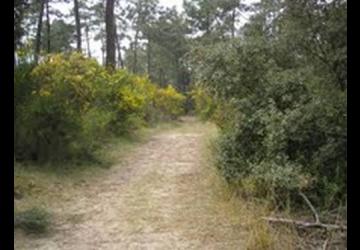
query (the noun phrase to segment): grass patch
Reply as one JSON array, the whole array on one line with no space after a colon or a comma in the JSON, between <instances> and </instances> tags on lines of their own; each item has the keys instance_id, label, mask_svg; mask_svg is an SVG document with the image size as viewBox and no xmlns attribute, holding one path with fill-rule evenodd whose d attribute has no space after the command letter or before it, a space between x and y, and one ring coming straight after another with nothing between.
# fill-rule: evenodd
<instances>
[{"instance_id":1,"label":"grass patch","mask_svg":"<svg viewBox=\"0 0 360 250\"><path fill-rule=\"evenodd\" d=\"M41 208L34 207L34 208L19 212L14 211L14 228L19 228L23 229L25 233L32 234L43 234L47 232L49 228L51 219L50 213L48 213L45 209Z\"/></svg>"}]
</instances>

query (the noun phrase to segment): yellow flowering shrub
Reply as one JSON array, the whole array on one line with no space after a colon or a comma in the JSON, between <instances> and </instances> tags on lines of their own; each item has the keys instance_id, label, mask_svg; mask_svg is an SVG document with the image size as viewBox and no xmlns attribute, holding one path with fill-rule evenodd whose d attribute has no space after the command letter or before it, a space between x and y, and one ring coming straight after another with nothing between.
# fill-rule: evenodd
<instances>
[{"instance_id":1,"label":"yellow flowering shrub","mask_svg":"<svg viewBox=\"0 0 360 250\"><path fill-rule=\"evenodd\" d=\"M163 116L168 117L173 119L176 118L184 113L184 104L186 97L180 93L175 90L175 88L170 85L169 85L165 88L161 88L156 91L155 100L154 98L155 104L155 106Z\"/></svg>"},{"instance_id":2,"label":"yellow flowering shrub","mask_svg":"<svg viewBox=\"0 0 360 250\"><path fill-rule=\"evenodd\" d=\"M56 54L52 55L47 58L32 71L32 76L37 83L38 87L35 91L40 96L52 96L55 102L62 105L66 104L85 112L90 105L89 104L95 97L98 88L105 83L107 76L107 72L97 63L95 59L88 59L78 53L73 53L68 55L64 54Z\"/></svg>"},{"instance_id":3,"label":"yellow flowering shrub","mask_svg":"<svg viewBox=\"0 0 360 250\"><path fill-rule=\"evenodd\" d=\"M19 116L16 124L21 125L24 133L16 133L16 153L23 151L28 153L25 157L37 160L61 160L71 158L88 157L106 136L113 134L120 134L125 133L161 118L175 118L183 113L183 103L186 98L171 86L160 88L144 76L135 75L123 70L117 70L110 73L93 59L89 59L78 53L56 54L50 55L33 69L27 77L31 82L26 99L20 106L16 104L16 109ZM15 84L17 91L25 84L25 78L20 74L17 78L24 82ZM19 91L14 100L25 100ZM30 153L28 148L32 148Z\"/></svg>"},{"instance_id":4,"label":"yellow flowering shrub","mask_svg":"<svg viewBox=\"0 0 360 250\"><path fill-rule=\"evenodd\" d=\"M190 94L195 104L195 111L198 116L203 119L209 119L213 115L216 108L216 105L213 98L207 93L206 89L199 87L195 87L191 92Z\"/></svg>"},{"instance_id":5,"label":"yellow flowering shrub","mask_svg":"<svg viewBox=\"0 0 360 250\"><path fill-rule=\"evenodd\" d=\"M108 84L109 86L107 93L106 99L108 102L109 107L115 114L116 119L114 119L111 125L113 131L117 133L123 133L143 125L145 124L147 115L151 109L155 92L157 87L148 78L131 74L124 70L118 70L112 74Z\"/></svg>"},{"instance_id":6,"label":"yellow flowering shrub","mask_svg":"<svg viewBox=\"0 0 360 250\"><path fill-rule=\"evenodd\" d=\"M24 147L33 148L32 159L37 160L61 160L77 156L79 152L91 151L90 145L94 145L91 141L96 141L101 134L101 130L105 131L105 127L101 128L98 126L95 132L91 138L84 130L89 110L93 111L96 104L96 100L101 97L100 89L105 85L106 79L104 76L108 73L94 60L85 58L82 54L75 53L71 54L58 54L50 55L42 62L33 69L30 75L32 83L31 97L24 107L25 110L23 114L22 121L26 127L26 133L17 139L27 141L29 145L24 142Z\"/></svg>"},{"instance_id":7,"label":"yellow flowering shrub","mask_svg":"<svg viewBox=\"0 0 360 250\"><path fill-rule=\"evenodd\" d=\"M145 112L146 107L152 103L156 90L156 86L150 82L150 80L144 77L136 76L132 76L131 83L124 85L120 88L119 92L121 99L120 108L128 112L138 112L142 113Z\"/></svg>"}]
</instances>

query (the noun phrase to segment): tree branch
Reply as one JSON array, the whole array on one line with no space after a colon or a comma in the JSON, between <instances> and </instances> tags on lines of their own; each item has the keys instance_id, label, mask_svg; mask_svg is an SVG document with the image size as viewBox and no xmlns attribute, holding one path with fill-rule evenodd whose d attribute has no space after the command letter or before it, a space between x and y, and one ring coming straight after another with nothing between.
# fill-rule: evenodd
<instances>
[{"instance_id":1,"label":"tree branch","mask_svg":"<svg viewBox=\"0 0 360 250\"><path fill-rule=\"evenodd\" d=\"M300 227L305 228L323 228L329 230L347 230L347 226L332 224L326 224L318 222L319 223L317 223L295 220L281 218L267 217L262 217L263 220L274 223L284 223L293 224Z\"/></svg>"},{"instance_id":2,"label":"tree branch","mask_svg":"<svg viewBox=\"0 0 360 250\"><path fill-rule=\"evenodd\" d=\"M320 223L319 215L318 214L316 210L310 201L304 193L300 192L299 193L300 195L305 201L313 213L314 215L315 223Z\"/></svg>"},{"instance_id":3,"label":"tree branch","mask_svg":"<svg viewBox=\"0 0 360 250\"><path fill-rule=\"evenodd\" d=\"M300 195L305 201L313 213L315 220L315 222L311 222L296 220L282 218L266 217L262 217L263 220L266 220L273 223L284 223L293 224L302 228L323 228L327 230L333 229L334 230L347 230L347 226L335 224L329 224L321 223L319 216L316 210L310 201L303 192L299 192Z\"/></svg>"},{"instance_id":4,"label":"tree branch","mask_svg":"<svg viewBox=\"0 0 360 250\"><path fill-rule=\"evenodd\" d=\"M330 239L330 237L328 238L324 241L324 243L322 247L323 250L327 250L328 248L329 243Z\"/></svg>"}]
</instances>

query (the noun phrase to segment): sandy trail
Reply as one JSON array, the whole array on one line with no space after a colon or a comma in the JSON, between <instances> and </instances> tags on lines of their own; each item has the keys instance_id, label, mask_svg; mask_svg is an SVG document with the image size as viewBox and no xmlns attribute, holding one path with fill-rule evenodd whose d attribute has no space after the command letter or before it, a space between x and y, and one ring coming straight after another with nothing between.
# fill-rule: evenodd
<instances>
[{"instance_id":1,"label":"sandy trail","mask_svg":"<svg viewBox=\"0 0 360 250\"><path fill-rule=\"evenodd\" d=\"M54 207L55 221L53 233L45 237L30 237L17 232L15 236L15 249L64 249L68 250L123 249L243 249L244 228L227 214L226 204L219 203L214 197L211 181L209 182L203 154L208 131L207 125L198 122L192 119L188 119L179 127L164 131L152 136L147 142L139 146L124 159L121 164L113 166L106 175L91 182L83 185L81 192L76 193L72 199L64 201Z\"/></svg>"}]
</instances>

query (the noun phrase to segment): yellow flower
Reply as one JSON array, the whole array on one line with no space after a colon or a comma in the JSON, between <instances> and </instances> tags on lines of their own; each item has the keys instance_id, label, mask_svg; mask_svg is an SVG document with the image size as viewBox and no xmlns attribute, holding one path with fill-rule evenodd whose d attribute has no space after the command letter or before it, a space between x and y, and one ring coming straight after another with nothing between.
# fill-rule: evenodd
<instances>
[{"instance_id":1,"label":"yellow flower","mask_svg":"<svg viewBox=\"0 0 360 250\"><path fill-rule=\"evenodd\" d=\"M40 90L39 95L42 96L50 96L51 94L49 91L45 90Z\"/></svg>"}]
</instances>

